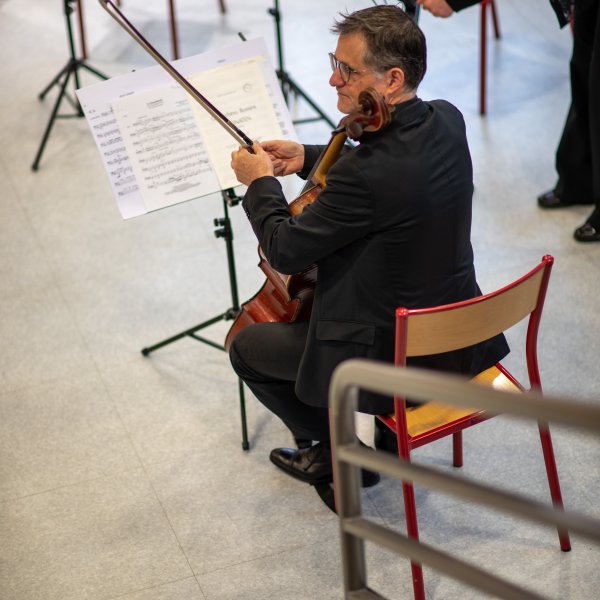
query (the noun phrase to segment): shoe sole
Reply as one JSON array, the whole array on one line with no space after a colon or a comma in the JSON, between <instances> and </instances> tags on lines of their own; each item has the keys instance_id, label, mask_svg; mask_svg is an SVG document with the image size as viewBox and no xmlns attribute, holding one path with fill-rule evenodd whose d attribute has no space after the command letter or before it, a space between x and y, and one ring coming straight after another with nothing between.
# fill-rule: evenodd
<instances>
[{"instance_id":1,"label":"shoe sole","mask_svg":"<svg viewBox=\"0 0 600 600\"><path fill-rule=\"evenodd\" d=\"M333 480L333 473L319 478L315 478L305 475L300 471L294 469L290 469L287 465L282 465L275 461L270 457L270 461L279 469L286 474L298 480L311 485L316 485L324 483L331 483Z\"/></svg>"}]
</instances>

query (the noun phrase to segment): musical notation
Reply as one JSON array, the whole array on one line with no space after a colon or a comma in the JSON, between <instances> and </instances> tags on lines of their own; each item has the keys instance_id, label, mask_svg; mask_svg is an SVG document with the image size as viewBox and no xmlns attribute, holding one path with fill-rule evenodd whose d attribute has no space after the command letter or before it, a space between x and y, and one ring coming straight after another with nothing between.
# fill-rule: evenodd
<instances>
[{"instance_id":1,"label":"musical notation","mask_svg":"<svg viewBox=\"0 0 600 600\"><path fill-rule=\"evenodd\" d=\"M95 140L121 214L126 220L153 210L239 185L229 166L231 151L238 143L204 112L214 129L209 130L200 126L196 110L205 111L157 65L138 70L77 90L77 95ZM292 123L263 41L258 39L175 61L178 71L193 82L195 75L209 72L209 83L200 82L195 84L207 98L253 139L282 138L295 138ZM224 69L233 85L221 83L215 73ZM260 126L261 114L266 115L267 127ZM254 64L249 71L242 63Z\"/></svg>"},{"instance_id":2,"label":"musical notation","mask_svg":"<svg viewBox=\"0 0 600 600\"><path fill-rule=\"evenodd\" d=\"M262 71L263 58L259 57L252 57L197 74L189 78L191 83L200 89L207 90L207 98L216 106L237 126L253 140L260 140L282 138L282 132L276 111L272 110L273 104L268 91ZM238 143L213 119L199 107L195 105L194 114L212 160L214 168L222 188L234 187L239 184L230 166L231 152L238 147Z\"/></svg>"},{"instance_id":3,"label":"musical notation","mask_svg":"<svg viewBox=\"0 0 600 600\"><path fill-rule=\"evenodd\" d=\"M130 159L147 207L151 210L189 199L199 194L204 187L217 185L205 146L195 123L193 115L184 91L178 87L171 85L133 95L113 103L113 108L126 146L130 147Z\"/></svg>"}]
</instances>

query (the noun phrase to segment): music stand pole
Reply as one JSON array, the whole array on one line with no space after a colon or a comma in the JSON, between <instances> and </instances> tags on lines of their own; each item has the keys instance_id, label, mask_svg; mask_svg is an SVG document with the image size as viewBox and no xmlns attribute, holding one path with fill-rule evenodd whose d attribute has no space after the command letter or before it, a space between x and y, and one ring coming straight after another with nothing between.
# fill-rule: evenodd
<instances>
[{"instance_id":1,"label":"music stand pole","mask_svg":"<svg viewBox=\"0 0 600 600\"><path fill-rule=\"evenodd\" d=\"M277 76L280 81L283 95L287 104L289 92L293 93L296 97L300 97L319 115L316 117L294 120L294 123L299 124L323 120L329 124L332 129L338 127L307 94L298 85L290 76L284 68L283 50L283 46L281 24L281 13L279 9L279 0L274 0L274 7L267 10L268 14L274 17L276 33L278 63Z\"/></svg>"},{"instance_id":2,"label":"music stand pole","mask_svg":"<svg viewBox=\"0 0 600 600\"><path fill-rule=\"evenodd\" d=\"M66 93L67 85L71 77L74 79L75 89L79 89L80 86L78 69L83 68L102 79L108 79L108 77L99 71L89 65L82 59L76 58L75 48L71 20L71 15L73 11L72 4L73 0L64 0L64 10L66 23L70 57L67 63L51 81L48 85L39 95L39 101L43 100L46 95L55 84L59 86L59 93L35 158L31 168L34 172L38 170L40 161L52 128L54 123L57 118L64 118L83 117L84 113L77 99L73 99ZM59 115L58 111L64 98L66 98L76 112L75 114Z\"/></svg>"},{"instance_id":3,"label":"music stand pole","mask_svg":"<svg viewBox=\"0 0 600 600\"><path fill-rule=\"evenodd\" d=\"M229 215L228 208L237 205L241 199L236 196L233 189L221 191L223 200L224 218L214 218L215 232L215 237L225 239L231 297L231 307L220 314L186 330L148 347L142 348L141 353L146 357L152 352L185 337L190 337L198 341L225 352L225 347L197 334L197 332L223 320L233 320L237 315L240 309L238 294L236 270L233 247L233 232ZM242 435L242 447L245 451L249 449L244 389L242 380L238 378L238 384L240 408Z\"/></svg>"}]
</instances>

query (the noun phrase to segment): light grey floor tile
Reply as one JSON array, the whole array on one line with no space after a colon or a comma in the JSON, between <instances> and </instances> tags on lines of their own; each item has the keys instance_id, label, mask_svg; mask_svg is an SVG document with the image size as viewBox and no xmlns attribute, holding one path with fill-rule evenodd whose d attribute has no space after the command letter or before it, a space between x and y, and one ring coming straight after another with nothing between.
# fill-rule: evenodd
<instances>
[{"instance_id":1,"label":"light grey floor tile","mask_svg":"<svg viewBox=\"0 0 600 600\"><path fill-rule=\"evenodd\" d=\"M44 385L28 387L0 394L0 446L3 459L0 463L0 500L29 495L80 482L87 481L136 467L140 464L127 433L99 378L91 376L86 378L81 375L71 380L63 379Z\"/></svg>"},{"instance_id":2,"label":"light grey floor tile","mask_svg":"<svg viewBox=\"0 0 600 600\"><path fill-rule=\"evenodd\" d=\"M0 596L11 600L19 598L53 600L102 599L191 576L190 567L142 470L134 470L124 474L64 488L0 504L0 534L3 540L3 567L0 577Z\"/></svg>"},{"instance_id":3,"label":"light grey floor tile","mask_svg":"<svg viewBox=\"0 0 600 600\"><path fill-rule=\"evenodd\" d=\"M52 273L42 251L37 242L34 231L19 203L16 189L3 163L0 160L0 186L3 191L0 207L0 252L3 258L0 268L0 299L26 294L33 290L41 291L52 285Z\"/></svg>"},{"instance_id":4,"label":"light grey floor tile","mask_svg":"<svg viewBox=\"0 0 600 600\"><path fill-rule=\"evenodd\" d=\"M226 353L194 341L183 340L176 345L162 349L146 358L139 354L121 367L114 367L103 372L103 377L109 393L116 405L125 427L142 461L148 464L185 456L190 453L209 448L223 448L237 457L241 444L241 422L237 379L230 368ZM252 446L256 438L269 431L280 431L284 426L261 406L246 389L246 401L249 437Z\"/></svg>"},{"instance_id":5,"label":"light grey floor tile","mask_svg":"<svg viewBox=\"0 0 600 600\"><path fill-rule=\"evenodd\" d=\"M229 564L244 563L255 558L276 555L285 550L302 547L320 540L337 539L337 519L322 503L310 486L290 479L271 465L267 458L271 445L276 446L282 434L264 435L252 451L243 454L236 448L226 451L224 446L198 452L176 462L163 462L148 467L151 477L161 501L195 573L204 573L222 569Z\"/></svg>"},{"instance_id":6,"label":"light grey floor tile","mask_svg":"<svg viewBox=\"0 0 600 600\"><path fill-rule=\"evenodd\" d=\"M222 570L198 576L199 582L206 594L208 600L235 600L245 598L260 598L266 600L281 598L288 600L299 600L307 598L332 599L340 598L341 580L341 571L336 555L338 549L336 540L331 540L299 549L292 547L274 555L234 565Z\"/></svg>"},{"instance_id":7,"label":"light grey floor tile","mask_svg":"<svg viewBox=\"0 0 600 600\"><path fill-rule=\"evenodd\" d=\"M188 577L188 578L177 581L156 586L155 587L142 589L138 591L122 595L115 596L114 600L205 600L206 596L203 594L195 577Z\"/></svg>"},{"instance_id":8,"label":"light grey floor tile","mask_svg":"<svg viewBox=\"0 0 600 600\"><path fill-rule=\"evenodd\" d=\"M48 284L45 289L3 298L2 307L5 317L0 323L0 336L3 341L4 349L0 357L0 369L3 389L12 389L30 384L36 384L63 378L70 378L93 371L94 363L76 325L73 321L62 296L53 284Z\"/></svg>"}]
</instances>

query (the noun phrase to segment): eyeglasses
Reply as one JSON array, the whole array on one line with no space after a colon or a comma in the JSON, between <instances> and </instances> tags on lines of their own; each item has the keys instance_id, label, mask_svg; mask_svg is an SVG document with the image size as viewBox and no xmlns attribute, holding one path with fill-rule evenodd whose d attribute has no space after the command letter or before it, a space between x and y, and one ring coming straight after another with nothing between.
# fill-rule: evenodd
<instances>
[{"instance_id":1,"label":"eyeglasses","mask_svg":"<svg viewBox=\"0 0 600 600\"><path fill-rule=\"evenodd\" d=\"M352 68L344 62L338 60L334 54L330 52L329 56L332 73L339 69L342 79L345 83L349 82L351 75L355 74L359 75L371 70L373 69L356 70Z\"/></svg>"}]
</instances>

